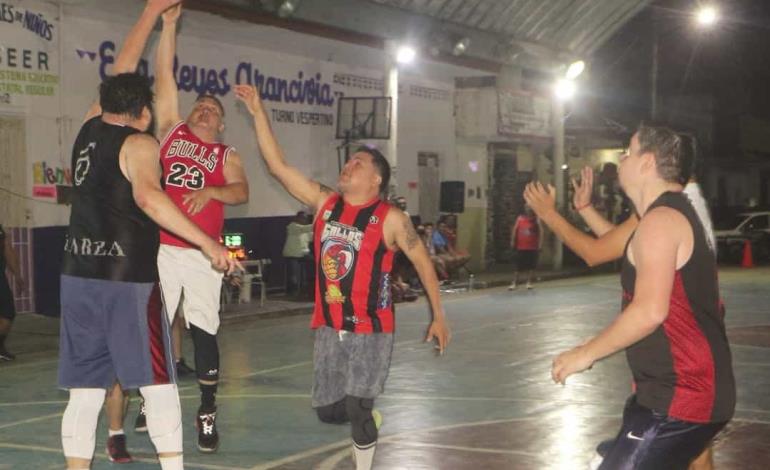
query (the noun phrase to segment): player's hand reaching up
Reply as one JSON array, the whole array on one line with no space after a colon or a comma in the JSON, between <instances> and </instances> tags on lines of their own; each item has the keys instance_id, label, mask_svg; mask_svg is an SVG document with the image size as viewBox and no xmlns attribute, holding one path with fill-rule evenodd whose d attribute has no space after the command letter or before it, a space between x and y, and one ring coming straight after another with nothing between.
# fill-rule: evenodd
<instances>
[{"instance_id":1,"label":"player's hand reaching up","mask_svg":"<svg viewBox=\"0 0 770 470\"><path fill-rule=\"evenodd\" d=\"M146 7L160 14L164 12L170 8L180 4L182 0L148 0Z\"/></svg>"},{"instance_id":2,"label":"player's hand reaching up","mask_svg":"<svg viewBox=\"0 0 770 470\"><path fill-rule=\"evenodd\" d=\"M162 19L164 23L175 23L179 18L181 14L182 4L179 2L167 9L162 13Z\"/></svg>"},{"instance_id":3,"label":"player's hand reaching up","mask_svg":"<svg viewBox=\"0 0 770 470\"><path fill-rule=\"evenodd\" d=\"M260 94L257 88L251 85L235 85L233 89L236 97L244 103L248 110L253 115L255 115L257 111L261 109L262 104Z\"/></svg>"},{"instance_id":4,"label":"player's hand reaching up","mask_svg":"<svg viewBox=\"0 0 770 470\"><path fill-rule=\"evenodd\" d=\"M528 206L536 213L538 217L543 217L548 213L555 210L555 205L556 189L551 185L545 186L539 182L532 182L527 184L524 193L524 198Z\"/></svg>"},{"instance_id":5,"label":"player's hand reaching up","mask_svg":"<svg viewBox=\"0 0 770 470\"><path fill-rule=\"evenodd\" d=\"M574 190L573 203L577 211L592 205L591 204L593 185L593 169L587 166L581 170L581 177L579 182L574 178L570 179Z\"/></svg>"}]
</instances>

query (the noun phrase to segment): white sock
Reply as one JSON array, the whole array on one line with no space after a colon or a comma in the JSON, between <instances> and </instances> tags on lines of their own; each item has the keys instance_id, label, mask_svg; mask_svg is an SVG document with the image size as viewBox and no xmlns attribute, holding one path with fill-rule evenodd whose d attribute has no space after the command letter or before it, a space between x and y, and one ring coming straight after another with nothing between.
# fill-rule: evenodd
<instances>
[{"instance_id":1,"label":"white sock","mask_svg":"<svg viewBox=\"0 0 770 470\"><path fill-rule=\"evenodd\" d=\"M183 455L180 455L172 457L159 457L160 464L162 470L184 470L183 461Z\"/></svg>"},{"instance_id":2,"label":"white sock","mask_svg":"<svg viewBox=\"0 0 770 470\"><path fill-rule=\"evenodd\" d=\"M123 428L122 428L118 430L114 430L114 431L111 429L108 430L108 436L111 437L115 436L116 435L120 435L125 434Z\"/></svg>"},{"instance_id":3,"label":"white sock","mask_svg":"<svg viewBox=\"0 0 770 470\"><path fill-rule=\"evenodd\" d=\"M364 447L359 447L354 441L353 448L356 464L356 470L371 470L376 446L376 441Z\"/></svg>"}]
</instances>

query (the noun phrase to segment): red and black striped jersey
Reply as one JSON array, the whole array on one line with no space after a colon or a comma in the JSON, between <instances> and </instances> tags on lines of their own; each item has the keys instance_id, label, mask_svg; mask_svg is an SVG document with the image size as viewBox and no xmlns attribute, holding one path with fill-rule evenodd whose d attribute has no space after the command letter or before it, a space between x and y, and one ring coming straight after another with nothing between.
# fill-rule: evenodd
<instances>
[{"instance_id":1,"label":"red and black striped jersey","mask_svg":"<svg viewBox=\"0 0 770 470\"><path fill-rule=\"evenodd\" d=\"M633 374L638 402L646 407L679 420L697 423L725 422L732 418L737 400L730 349L725 330L723 307L719 294L716 260L708 245L703 227L691 204L682 193L666 192L649 207L669 207L683 214L691 225L694 238L693 252L686 264L676 271L667 318L653 333L626 349L627 358ZM621 276L624 309L633 300L636 277L636 269L629 261L626 247Z\"/></svg>"},{"instance_id":2,"label":"red and black striped jersey","mask_svg":"<svg viewBox=\"0 0 770 470\"><path fill-rule=\"evenodd\" d=\"M357 333L392 333L394 328L394 316L391 292L391 274L394 252L387 247L384 238L383 225L391 206L380 199L356 206L345 203L341 195L335 194L326 201L319 212L314 225L314 250L316 258L316 298L311 327L316 328L326 325L338 330L345 330Z\"/></svg>"}]
</instances>

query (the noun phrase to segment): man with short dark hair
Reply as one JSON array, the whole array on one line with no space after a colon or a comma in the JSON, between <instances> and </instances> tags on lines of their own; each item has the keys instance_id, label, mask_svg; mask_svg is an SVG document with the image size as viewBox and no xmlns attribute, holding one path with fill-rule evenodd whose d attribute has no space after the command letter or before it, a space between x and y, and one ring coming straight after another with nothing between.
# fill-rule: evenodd
<instances>
[{"instance_id":1,"label":"man with short dark hair","mask_svg":"<svg viewBox=\"0 0 770 470\"><path fill-rule=\"evenodd\" d=\"M343 168L337 183L338 192L308 178L297 169L287 164L273 133L258 92L253 86L240 85L235 87L236 96L242 100L253 117L260 149L269 170L289 193L316 211L314 244L316 260L316 298L311 327L316 330L314 356L314 380L312 404L322 422L340 424L350 422L356 470L370 470L378 435L378 413L373 410L375 398L382 392L389 368L393 342L394 316L391 292L391 268L395 253L401 249L414 265L428 297L433 315L425 341L435 339L440 353L448 345L450 335L441 304L436 276L431 261L408 216L382 199L389 183L390 167L384 156L375 149L364 147L357 150Z\"/></svg>"},{"instance_id":2,"label":"man with short dark hair","mask_svg":"<svg viewBox=\"0 0 770 470\"><path fill-rule=\"evenodd\" d=\"M231 271L238 264L229 259L227 250L193 224L161 190L157 140L146 133L152 119L152 93L148 78L133 73L150 32L160 14L179 0L150 0L117 58L114 69L117 75L109 77L100 85L100 101L92 105L73 146L72 161L73 188L71 216L65 244L61 280L61 317L59 386L69 390L69 401L62 419L61 436L68 469L88 469L93 456L96 426L106 391L117 381L126 389L139 388L146 400L149 433L164 470L183 469L181 415L168 337L168 323L163 315L156 260L160 225L199 246L215 269Z\"/></svg>"}]
</instances>

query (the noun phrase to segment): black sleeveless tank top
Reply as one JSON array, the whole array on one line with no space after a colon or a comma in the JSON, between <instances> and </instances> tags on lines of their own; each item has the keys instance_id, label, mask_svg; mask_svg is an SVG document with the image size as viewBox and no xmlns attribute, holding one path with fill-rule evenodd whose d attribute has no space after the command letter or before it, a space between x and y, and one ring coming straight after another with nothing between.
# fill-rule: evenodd
<instances>
[{"instance_id":1,"label":"black sleeveless tank top","mask_svg":"<svg viewBox=\"0 0 770 470\"><path fill-rule=\"evenodd\" d=\"M119 155L126 138L141 131L132 128L105 123L99 116L86 122L81 129L74 144L71 163L73 182L72 208L65 246L62 273L79 277L131 282L156 282L158 278L156 259L159 243L159 228L135 203L131 184L124 176L119 166Z\"/></svg>"}]
</instances>

